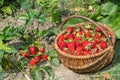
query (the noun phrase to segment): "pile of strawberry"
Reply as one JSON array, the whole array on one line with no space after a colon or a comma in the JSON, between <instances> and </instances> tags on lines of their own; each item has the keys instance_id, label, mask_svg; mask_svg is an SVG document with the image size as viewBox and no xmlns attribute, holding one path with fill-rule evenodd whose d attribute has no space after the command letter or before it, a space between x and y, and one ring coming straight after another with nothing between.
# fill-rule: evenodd
<instances>
[{"instance_id":1,"label":"pile of strawberry","mask_svg":"<svg viewBox=\"0 0 120 80\"><path fill-rule=\"evenodd\" d=\"M66 32L58 37L58 41L57 43L60 49L64 52L68 54L75 55L84 56L96 54L102 50L106 49L107 48L109 44L106 42L108 41L104 34L102 33L101 29L92 25L88 24L84 25L86 26L79 26L75 28L76 27L72 28L74 27L68 27ZM104 27L103 26L103 30L107 32L105 33L107 33L110 38L111 36L111 35L108 30Z\"/></svg>"},{"instance_id":2,"label":"pile of strawberry","mask_svg":"<svg viewBox=\"0 0 120 80\"><path fill-rule=\"evenodd\" d=\"M23 51L20 51L20 54L25 57L29 59L29 63L31 67L32 67L38 63L42 61L44 61L48 60L48 56L45 52L45 48L43 47L42 46L39 50L38 48L34 46L31 46L29 47L27 52Z\"/></svg>"}]
</instances>

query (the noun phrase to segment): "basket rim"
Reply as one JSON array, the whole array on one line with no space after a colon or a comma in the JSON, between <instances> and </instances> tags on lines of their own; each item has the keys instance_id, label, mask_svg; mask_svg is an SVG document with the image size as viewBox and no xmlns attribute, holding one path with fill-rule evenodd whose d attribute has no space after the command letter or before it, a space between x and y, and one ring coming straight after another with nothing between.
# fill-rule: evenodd
<instances>
[{"instance_id":1,"label":"basket rim","mask_svg":"<svg viewBox=\"0 0 120 80\"><path fill-rule=\"evenodd\" d=\"M106 25L99 22L96 22L101 26L105 26L103 27L107 28L107 30L111 32L112 36L112 40L113 46L107 46L109 47L105 49L98 53L93 55L83 56L79 56L67 54L60 49L59 48L57 44L58 37L66 32L66 29L60 32L56 38L55 39L55 43L54 44L55 48L59 53L60 54L65 55L63 56L74 58L81 59L85 58L83 59L87 58L85 59L90 58L97 57L103 54L105 54L103 53L112 48L114 48L114 44L116 39L115 33L111 28ZM85 24L86 22L82 22L84 23L80 23L73 25L69 26L71 27L76 27L76 26ZM91 22L87 22L88 23L92 24L91 23Z\"/></svg>"}]
</instances>

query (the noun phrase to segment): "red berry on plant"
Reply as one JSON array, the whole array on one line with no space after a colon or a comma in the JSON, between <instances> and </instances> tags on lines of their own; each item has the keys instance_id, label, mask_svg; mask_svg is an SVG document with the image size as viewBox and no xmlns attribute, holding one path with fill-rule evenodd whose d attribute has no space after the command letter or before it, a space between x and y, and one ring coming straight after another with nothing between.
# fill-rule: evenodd
<instances>
[{"instance_id":1,"label":"red berry on plant","mask_svg":"<svg viewBox=\"0 0 120 80\"><path fill-rule=\"evenodd\" d=\"M25 55L26 58L30 58L30 53L28 52L26 52Z\"/></svg>"},{"instance_id":2,"label":"red berry on plant","mask_svg":"<svg viewBox=\"0 0 120 80\"><path fill-rule=\"evenodd\" d=\"M42 54L42 58L43 60L47 60L48 59L48 55L44 54L43 56Z\"/></svg>"},{"instance_id":3,"label":"red berry on plant","mask_svg":"<svg viewBox=\"0 0 120 80\"><path fill-rule=\"evenodd\" d=\"M40 56L35 56L34 58L36 62L40 62Z\"/></svg>"},{"instance_id":4,"label":"red berry on plant","mask_svg":"<svg viewBox=\"0 0 120 80\"><path fill-rule=\"evenodd\" d=\"M67 30L70 34L73 30L73 27L68 27Z\"/></svg>"},{"instance_id":5,"label":"red berry on plant","mask_svg":"<svg viewBox=\"0 0 120 80\"><path fill-rule=\"evenodd\" d=\"M107 48L107 42L106 41L102 41L100 44L101 49L103 49Z\"/></svg>"},{"instance_id":6,"label":"red berry on plant","mask_svg":"<svg viewBox=\"0 0 120 80\"><path fill-rule=\"evenodd\" d=\"M42 47L40 48L40 52L44 53L45 49L46 48Z\"/></svg>"},{"instance_id":7,"label":"red berry on plant","mask_svg":"<svg viewBox=\"0 0 120 80\"><path fill-rule=\"evenodd\" d=\"M35 46L30 46L29 49L30 52L32 52L30 53L34 55L35 53L36 55L37 49Z\"/></svg>"},{"instance_id":8,"label":"red berry on plant","mask_svg":"<svg viewBox=\"0 0 120 80\"><path fill-rule=\"evenodd\" d=\"M36 60L35 59L31 59L29 64L31 64L29 65L33 67L36 63Z\"/></svg>"}]
</instances>

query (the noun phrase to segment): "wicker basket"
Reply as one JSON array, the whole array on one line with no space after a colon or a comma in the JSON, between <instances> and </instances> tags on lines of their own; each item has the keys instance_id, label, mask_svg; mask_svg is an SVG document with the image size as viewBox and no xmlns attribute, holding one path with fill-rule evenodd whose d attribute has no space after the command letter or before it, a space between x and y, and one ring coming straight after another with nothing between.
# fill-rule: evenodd
<instances>
[{"instance_id":1,"label":"wicker basket","mask_svg":"<svg viewBox=\"0 0 120 80\"><path fill-rule=\"evenodd\" d=\"M98 71L109 64L112 60L114 56L114 45L116 37L114 31L113 33L112 29L105 25L101 23L97 23L92 20L88 18L83 16L73 15L74 16L70 16L63 20L62 24L60 25L60 29L62 30L63 25L70 19L73 18L81 18L86 20L90 22L86 22L88 23L97 26L95 27L99 27L108 40L108 41L110 45L104 50L96 54L88 56L78 56L67 54L60 50L57 44L58 38L58 37L66 32L66 30L61 31L59 34L56 38L55 41L55 49L56 49L58 53L58 57L62 63L63 64L67 67L76 72L81 73L94 72ZM106 28L112 35L112 39L109 38L107 34L101 27L106 27ZM83 23L78 24L71 26L73 27L77 27L78 25L83 26L87 23L85 22Z\"/></svg>"}]
</instances>

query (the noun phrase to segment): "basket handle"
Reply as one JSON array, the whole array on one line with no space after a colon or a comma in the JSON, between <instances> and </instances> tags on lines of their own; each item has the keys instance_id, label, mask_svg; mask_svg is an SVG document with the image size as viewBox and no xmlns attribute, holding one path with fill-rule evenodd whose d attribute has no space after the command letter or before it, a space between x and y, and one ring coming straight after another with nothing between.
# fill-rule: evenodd
<instances>
[{"instance_id":1,"label":"basket handle","mask_svg":"<svg viewBox=\"0 0 120 80\"><path fill-rule=\"evenodd\" d=\"M110 46L113 46L113 44L111 40L108 36L106 32L103 30L101 26L94 21L89 18L88 18L84 16L83 16L74 15L70 16L64 19L61 24L60 27L60 31L64 30L63 29L64 24L70 19L73 18L81 18L86 20L92 23L97 27L100 28L103 33L107 38L109 43L110 43Z\"/></svg>"}]
</instances>

